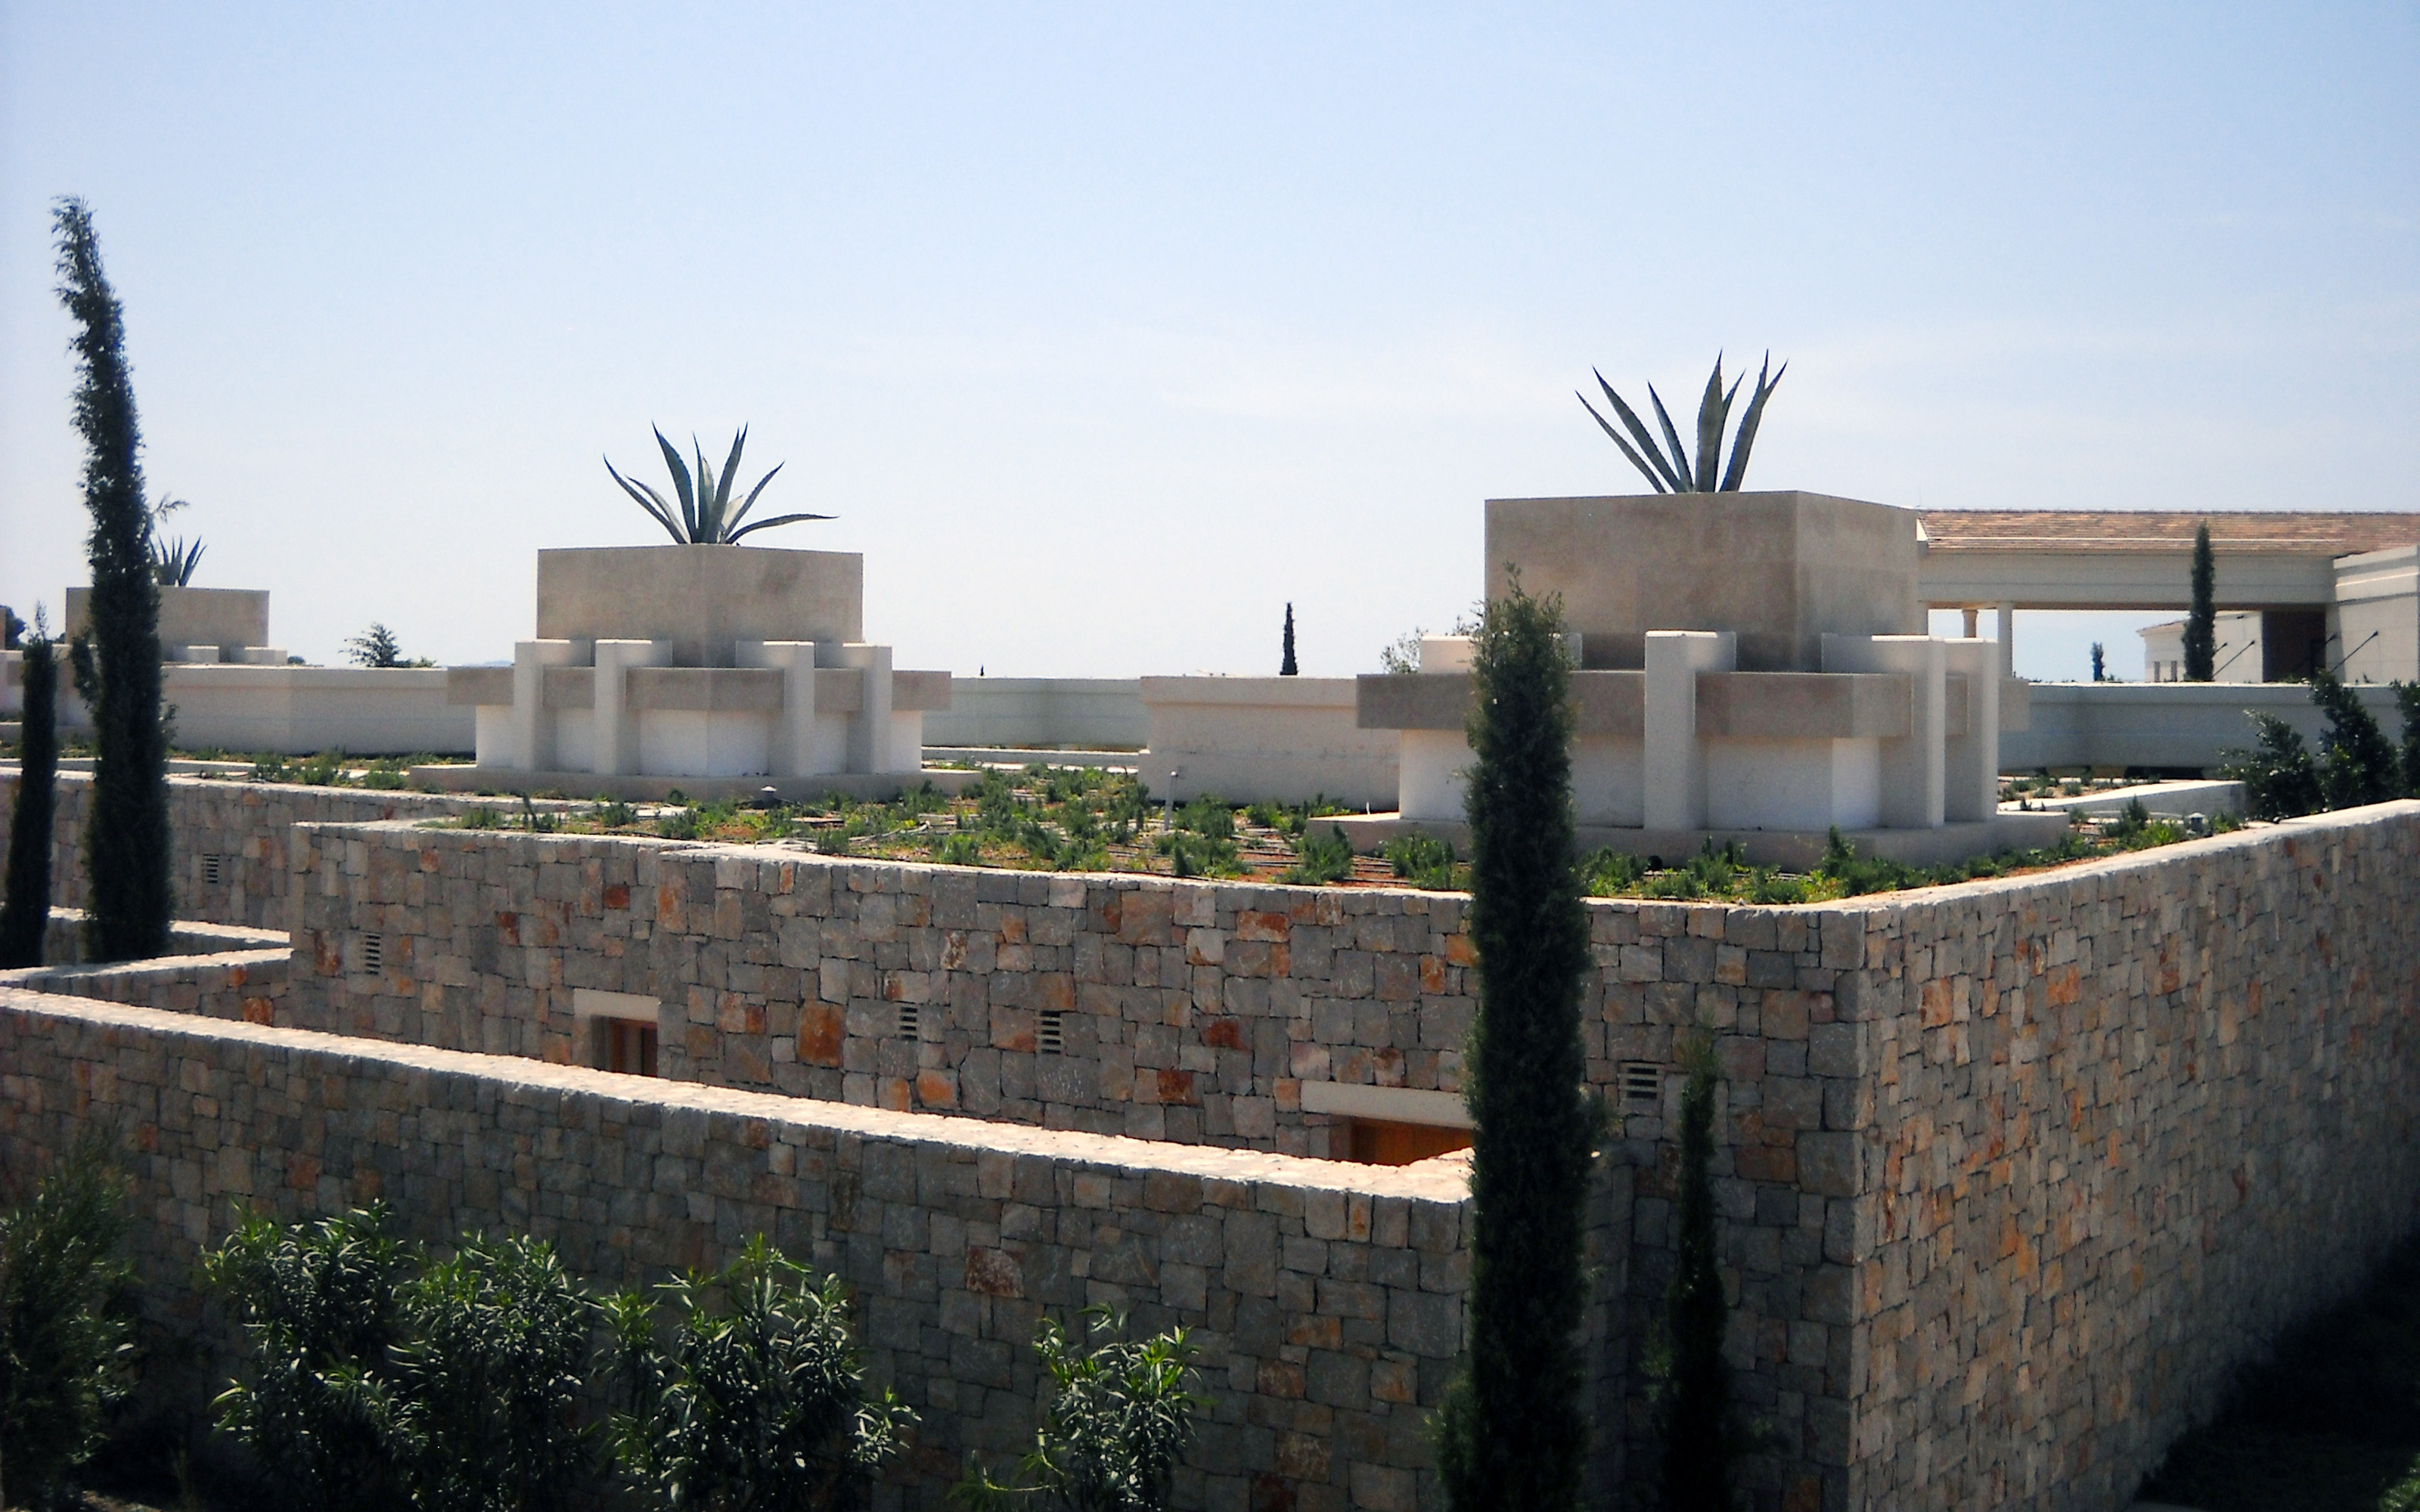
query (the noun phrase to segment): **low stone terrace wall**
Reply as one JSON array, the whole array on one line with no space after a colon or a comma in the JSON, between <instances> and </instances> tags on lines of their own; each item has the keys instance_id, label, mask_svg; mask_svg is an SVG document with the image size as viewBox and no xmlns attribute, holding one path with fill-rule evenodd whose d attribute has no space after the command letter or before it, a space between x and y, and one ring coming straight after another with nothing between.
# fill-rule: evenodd
<instances>
[{"instance_id":1,"label":"low stone terrace wall","mask_svg":"<svg viewBox=\"0 0 2420 1512\"><path fill-rule=\"evenodd\" d=\"M1595 901L1585 1026L1592 1081L1613 1088L1625 1060L1670 1066L1677 1033L1712 1028L1726 1072L1719 1189L1741 1397L1782 1445L1758 1473L1759 1506L2106 1507L2121 1501L2175 1434L2212 1410L2231 1372L2291 1318L2340 1296L2420 1217L2420 1087L2408 1031L2420 984L2420 805L2403 802L2031 875L1797 909ZM1325 1119L1300 1107L1307 1081L1454 1088L1474 987L1459 898L848 863L797 853L383 825L299 831L296 1020L358 1033L572 1059L577 989L628 994L657 1007L669 1075L845 1101L1321 1154ZM1660 1100L1620 1103L1613 1158L1637 1178L1625 1339L1643 1339L1669 1270L1670 1078ZM1062 1055L1034 1042L1041 1011L1064 1013ZM359 967L366 933L380 935L381 970ZM920 1010L917 1038L897 1033L903 1005ZM1636 1392L1624 1431L1647 1432Z\"/></svg>"},{"instance_id":2,"label":"low stone terrace wall","mask_svg":"<svg viewBox=\"0 0 2420 1512\"><path fill-rule=\"evenodd\" d=\"M116 1129L135 1183L137 1271L155 1314L201 1330L194 1259L226 1231L234 1203L256 1203L288 1220L383 1197L413 1238L442 1244L463 1229L510 1227L551 1241L573 1271L601 1287L651 1283L674 1269L720 1262L754 1231L849 1282L877 1381L894 1385L924 1419L881 1504L936 1508L971 1447L1002 1463L1029 1442L1039 1382L1030 1344L1036 1318L1102 1303L1130 1309L1137 1328L1191 1330L1210 1406L1177 1488L1184 1508L1441 1509L1424 1424L1454 1365L1466 1277L1467 1183L1454 1161L1388 1169L905 1114L64 999L0 987L0 1154L18 1171L65 1149L88 1125ZM1603 1219L1627 1212L1626 1192L1609 1189ZM1606 1254L1618 1278L1621 1244L1606 1229Z\"/></svg>"},{"instance_id":3,"label":"low stone terrace wall","mask_svg":"<svg viewBox=\"0 0 2420 1512\"><path fill-rule=\"evenodd\" d=\"M350 823L453 815L475 806L504 808L512 799L236 781L174 775L168 779L177 911L180 920L286 930L289 927L285 892L289 869L286 849L287 831L297 823ZM53 903L80 909L86 902L82 842L90 774L59 772L53 854ZM17 769L0 767L0 855L5 849L13 816Z\"/></svg>"}]
</instances>

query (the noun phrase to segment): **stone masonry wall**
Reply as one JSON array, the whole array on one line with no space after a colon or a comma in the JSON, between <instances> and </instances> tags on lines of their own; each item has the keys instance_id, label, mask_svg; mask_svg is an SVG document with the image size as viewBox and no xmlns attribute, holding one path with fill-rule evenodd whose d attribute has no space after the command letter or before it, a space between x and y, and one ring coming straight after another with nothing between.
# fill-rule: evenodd
<instances>
[{"instance_id":1,"label":"stone masonry wall","mask_svg":"<svg viewBox=\"0 0 2420 1512\"><path fill-rule=\"evenodd\" d=\"M1856 1072L1855 1137L1814 1166L1802 1138L1799 1174L1806 1189L1857 1194L1825 1245L1854 1266L1846 1292L1822 1291L1824 1312L1856 1319L1848 1364L1853 1501L1869 1506L2105 1508L2122 1504L2176 1434L2211 1412L2235 1369L2297 1316L2343 1297L2420 1218L2420 1088L2413 1029L2420 975L2420 804L2405 802L2316 818L2025 879L1946 890L1868 910L1863 966L1841 985L1839 1023L1812 1039L1818 1069ZM1797 1337L1776 1334L1759 1345L1797 1355Z\"/></svg>"},{"instance_id":2,"label":"stone masonry wall","mask_svg":"<svg viewBox=\"0 0 2420 1512\"><path fill-rule=\"evenodd\" d=\"M177 917L180 919L285 930L290 926L286 904L287 831L296 823L336 823L451 816L475 806L503 807L510 800L401 792L234 781L192 776L173 776L168 779ZM82 841L90 775L65 771L57 776L53 867L53 904L79 908L85 903ZM0 770L0 854L4 854L13 815L17 773L13 766ZM216 858L215 879L206 858Z\"/></svg>"},{"instance_id":3,"label":"stone masonry wall","mask_svg":"<svg viewBox=\"0 0 2420 1512\"><path fill-rule=\"evenodd\" d=\"M2213 1407L2228 1374L2290 1317L2339 1296L2420 1216L2419 1092L2403 1030L2420 976L2420 804L2316 818L2028 876L1795 909L1595 901L1584 1026L1592 1082L1611 1088L1624 1060L1671 1065L1676 1034L1711 1029L1725 1070L1718 1179L1740 1396L1779 1446L1754 1469L1758 1506L2103 1506L2122 1498L2176 1432ZM572 987L657 997L670 1074L854 1102L1320 1154L1323 1119L1299 1112L1306 1079L1454 1088L1474 984L1457 897L849 863L792 852L377 826L309 831L296 845L298 1023L569 1060ZM1620 1103L1611 1151L1637 1178L1621 1381L1632 1386L1669 1267L1673 1080L1661 1100ZM1069 1012L1065 1054L1038 1054L1032 1015L1047 1006ZM351 952L365 931L383 933L385 970L371 980ZM1649 1423L1634 1389L1625 1424L1637 1451ZM919 1040L894 1033L904 1002L923 1010Z\"/></svg>"},{"instance_id":4,"label":"stone masonry wall","mask_svg":"<svg viewBox=\"0 0 2420 1512\"><path fill-rule=\"evenodd\" d=\"M175 956L104 965L64 965L23 968L0 973L0 986L53 995L94 999L211 1017L234 1018L263 1025L274 1022L288 989L291 951L278 948Z\"/></svg>"},{"instance_id":5,"label":"stone masonry wall","mask_svg":"<svg viewBox=\"0 0 2420 1512\"><path fill-rule=\"evenodd\" d=\"M1466 1275L1466 1180L1453 1160L1387 1169L905 1114L57 998L0 987L0 1156L19 1171L67 1148L86 1125L116 1129L134 1180L139 1273L155 1306L199 1328L194 1263L240 1199L292 1220L382 1196L414 1238L442 1244L462 1230L507 1226L551 1241L574 1271L601 1288L642 1283L727 1257L754 1231L849 1282L876 1375L923 1414L914 1451L890 1478L883 1505L937 1508L970 1448L1003 1463L1029 1442L1038 1381L1030 1344L1036 1318L1102 1303L1131 1310L1136 1327L1189 1329L1211 1403L1177 1489L1184 1508L1399 1512L1443 1507L1423 1427L1454 1365Z\"/></svg>"}]
</instances>

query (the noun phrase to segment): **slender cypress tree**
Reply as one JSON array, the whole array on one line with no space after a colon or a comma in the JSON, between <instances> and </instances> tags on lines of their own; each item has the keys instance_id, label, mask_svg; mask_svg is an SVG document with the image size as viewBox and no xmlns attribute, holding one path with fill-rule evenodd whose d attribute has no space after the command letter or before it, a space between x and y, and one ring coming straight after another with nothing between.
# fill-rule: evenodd
<instances>
[{"instance_id":1,"label":"slender cypress tree","mask_svg":"<svg viewBox=\"0 0 2420 1512\"><path fill-rule=\"evenodd\" d=\"M1286 605L1283 629L1281 663L1280 676L1298 676L1298 667L1296 659L1295 627L1291 602Z\"/></svg>"},{"instance_id":2,"label":"slender cypress tree","mask_svg":"<svg viewBox=\"0 0 2420 1512\"><path fill-rule=\"evenodd\" d=\"M13 801L10 840L6 867L6 899L0 903L0 969L41 965L51 901L51 860L55 797L57 665L48 638L35 638L23 645L23 702L19 779Z\"/></svg>"},{"instance_id":3,"label":"slender cypress tree","mask_svg":"<svg viewBox=\"0 0 2420 1512\"><path fill-rule=\"evenodd\" d=\"M1574 816L1570 788L1571 693L1559 599L1532 599L1515 583L1509 596L1486 604L1474 646L1475 705L1466 730L1477 759L1467 779L1473 881L1468 927L1479 958L1480 1001L1466 1053L1466 1097L1476 1126L1471 1183L1475 1210L1466 1362L1437 1424L1440 1468L1454 1511L1574 1508L1581 1497L1588 1433L1580 1401L1584 1365L1575 1336L1584 1309L1583 1207L1596 1122L1580 1088L1586 1072L1579 1014L1589 934L1573 857Z\"/></svg>"},{"instance_id":4,"label":"slender cypress tree","mask_svg":"<svg viewBox=\"0 0 2420 1512\"><path fill-rule=\"evenodd\" d=\"M2214 559L2207 523L2197 526L2191 565L2191 605L2182 636L2183 675L2187 682L2211 682L2215 676L2215 652Z\"/></svg>"},{"instance_id":5,"label":"slender cypress tree","mask_svg":"<svg viewBox=\"0 0 2420 1512\"><path fill-rule=\"evenodd\" d=\"M1730 1512L1730 1461L1736 1441L1730 1426L1730 1381L1722 1351L1728 1310L1719 1270L1712 1178L1714 1098L1720 1076L1712 1041L1702 1039L1683 1049L1683 1059L1688 1074L1682 1105L1682 1141L1678 1212L1678 1264L1668 1293L1667 1320L1669 1364L1658 1404L1664 1438L1662 1479L1664 1512Z\"/></svg>"},{"instance_id":6,"label":"slender cypress tree","mask_svg":"<svg viewBox=\"0 0 2420 1512\"><path fill-rule=\"evenodd\" d=\"M2091 681L2097 684L2106 680L2105 652L2102 642L2092 642L2090 650Z\"/></svg>"},{"instance_id":7,"label":"slender cypress tree","mask_svg":"<svg viewBox=\"0 0 2420 1512\"><path fill-rule=\"evenodd\" d=\"M2390 685L2394 690L2401 723L2400 769L2403 796L2420 796L2420 682L2411 683L2397 681Z\"/></svg>"},{"instance_id":8,"label":"slender cypress tree","mask_svg":"<svg viewBox=\"0 0 2420 1512\"><path fill-rule=\"evenodd\" d=\"M89 905L87 953L99 962L140 958L165 951L173 905L157 586L150 558L149 522L139 463L140 443L119 304L105 276L88 208L70 197L55 209L62 300L80 329L72 344L82 379L74 396L74 421L86 445L84 492L90 517L90 625L73 646L78 690L91 707L96 758L85 841Z\"/></svg>"}]
</instances>

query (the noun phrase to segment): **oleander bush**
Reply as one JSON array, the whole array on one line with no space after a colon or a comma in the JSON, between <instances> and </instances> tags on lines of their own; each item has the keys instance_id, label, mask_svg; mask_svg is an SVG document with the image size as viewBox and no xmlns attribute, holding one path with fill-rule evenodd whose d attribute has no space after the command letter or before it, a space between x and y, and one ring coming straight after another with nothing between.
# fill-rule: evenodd
<instances>
[{"instance_id":1,"label":"oleander bush","mask_svg":"<svg viewBox=\"0 0 2420 1512\"><path fill-rule=\"evenodd\" d=\"M101 1445L106 1413L131 1384L132 1327L125 1289L130 1269L121 1256L126 1229L125 1184L103 1140L87 1137L0 1213L0 1505L48 1510L82 1504L77 1477Z\"/></svg>"},{"instance_id":2,"label":"oleander bush","mask_svg":"<svg viewBox=\"0 0 2420 1512\"><path fill-rule=\"evenodd\" d=\"M1013 1479L996 1482L973 1455L949 1499L954 1504L980 1512L1032 1505L1051 1512L1161 1512L1168 1504L1173 1474L1192 1438L1192 1417L1206 1402L1189 1390L1193 1347L1182 1327L1140 1340L1126 1339L1126 1317L1107 1306L1085 1308L1080 1336L1046 1316L1037 1323L1035 1344L1051 1393L1032 1444L1019 1460Z\"/></svg>"},{"instance_id":3,"label":"oleander bush","mask_svg":"<svg viewBox=\"0 0 2420 1512\"><path fill-rule=\"evenodd\" d=\"M723 1512L798 1512L861 1506L874 1473L895 1454L917 1416L890 1392L869 1390L862 1353L850 1333L845 1292L837 1278L816 1275L790 1260L759 1235L720 1273L692 1273L659 1288L672 1304L669 1325L659 1320L656 1302L634 1290L608 1298L605 1304L626 1407L610 1425L615 1457L629 1483L654 1505Z\"/></svg>"}]
</instances>

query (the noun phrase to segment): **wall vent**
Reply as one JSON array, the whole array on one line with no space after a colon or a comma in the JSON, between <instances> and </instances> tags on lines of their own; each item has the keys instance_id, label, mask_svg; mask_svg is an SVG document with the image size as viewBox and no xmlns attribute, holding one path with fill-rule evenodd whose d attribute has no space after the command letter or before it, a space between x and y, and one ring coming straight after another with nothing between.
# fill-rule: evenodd
<instances>
[{"instance_id":1,"label":"wall vent","mask_svg":"<svg viewBox=\"0 0 2420 1512\"><path fill-rule=\"evenodd\" d=\"M1037 1018L1036 1048L1040 1054L1062 1055L1064 1049L1064 1011L1041 1011Z\"/></svg>"},{"instance_id":2,"label":"wall vent","mask_svg":"<svg viewBox=\"0 0 2420 1512\"><path fill-rule=\"evenodd\" d=\"M365 933L362 939L362 968L365 973L375 974L383 970L383 935L379 933Z\"/></svg>"},{"instance_id":3,"label":"wall vent","mask_svg":"<svg viewBox=\"0 0 2420 1512\"><path fill-rule=\"evenodd\" d=\"M1663 1079L1663 1067L1655 1061L1622 1061L1620 1070L1620 1082L1622 1101L1627 1104L1653 1104L1661 1101Z\"/></svg>"},{"instance_id":4,"label":"wall vent","mask_svg":"<svg viewBox=\"0 0 2420 1512\"><path fill-rule=\"evenodd\" d=\"M922 1040L922 1019L921 1005L911 1004L901 1004L898 1009L897 1019L897 1034L900 1039Z\"/></svg>"},{"instance_id":5,"label":"wall vent","mask_svg":"<svg viewBox=\"0 0 2420 1512\"><path fill-rule=\"evenodd\" d=\"M223 881L223 856L216 855L204 855L201 858L201 872L204 885L213 887L221 885Z\"/></svg>"}]
</instances>

